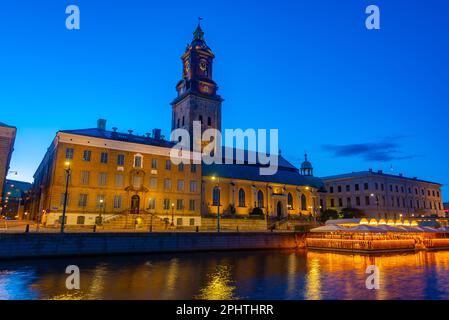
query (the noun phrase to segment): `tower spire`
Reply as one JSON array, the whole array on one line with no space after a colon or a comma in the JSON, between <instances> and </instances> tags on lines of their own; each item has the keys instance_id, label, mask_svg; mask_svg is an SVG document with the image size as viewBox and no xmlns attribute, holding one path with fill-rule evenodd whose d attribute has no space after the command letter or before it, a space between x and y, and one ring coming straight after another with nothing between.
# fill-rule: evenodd
<instances>
[{"instance_id":1,"label":"tower spire","mask_svg":"<svg viewBox=\"0 0 449 320\"><path fill-rule=\"evenodd\" d=\"M201 28L201 22L203 19L202 17L198 17L198 24L196 29L193 34L194 36L194 40L204 40L204 33Z\"/></svg>"}]
</instances>

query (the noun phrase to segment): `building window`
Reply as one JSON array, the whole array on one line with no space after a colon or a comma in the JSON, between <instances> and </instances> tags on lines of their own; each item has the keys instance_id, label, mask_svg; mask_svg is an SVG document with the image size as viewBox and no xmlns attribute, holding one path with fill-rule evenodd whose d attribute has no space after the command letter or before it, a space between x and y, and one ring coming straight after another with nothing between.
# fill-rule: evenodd
<instances>
[{"instance_id":1,"label":"building window","mask_svg":"<svg viewBox=\"0 0 449 320\"><path fill-rule=\"evenodd\" d=\"M190 218L189 223L190 226L195 226L195 219L194 218Z\"/></svg>"},{"instance_id":2,"label":"building window","mask_svg":"<svg viewBox=\"0 0 449 320\"><path fill-rule=\"evenodd\" d=\"M381 186L381 190L384 191L384 184L382 182Z\"/></svg>"},{"instance_id":3,"label":"building window","mask_svg":"<svg viewBox=\"0 0 449 320\"><path fill-rule=\"evenodd\" d=\"M100 157L100 162L104 164L107 164L108 162L108 153L106 152L101 152Z\"/></svg>"},{"instance_id":4,"label":"building window","mask_svg":"<svg viewBox=\"0 0 449 320\"><path fill-rule=\"evenodd\" d=\"M194 199L190 199L189 202L189 211L195 211L195 201Z\"/></svg>"},{"instance_id":5,"label":"building window","mask_svg":"<svg viewBox=\"0 0 449 320\"><path fill-rule=\"evenodd\" d=\"M201 125L203 125L203 118L201 114L199 117L199 122L200 120Z\"/></svg>"},{"instance_id":6,"label":"building window","mask_svg":"<svg viewBox=\"0 0 449 320\"><path fill-rule=\"evenodd\" d=\"M123 166L125 161L125 156L122 154L118 154L117 157L117 165L119 166Z\"/></svg>"},{"instance_id":7,"label":"building window","mask_svg":"<svg viewBox=\"0 0 449 320\"><path fill-rule=\"evenodd\" d=\"M178 226L182 226L183 224L183 219L181 218L177 218L177 222L176 222Z\"/></svg>"},{"instance_id":8,"label":"building window","mask_svg":"<svg viewBox=\"0 0 449 320\"><path fill-rule=\"evenodd\" d=\"M150 210L155 210L156 208L156 202L155 198L151 198L149 199L148 208Z\"/></svg>"},{"instance_id":9,"label":"building window","mask_svg":"<svg viewBox=\"0 0 449 320\"><path fill-rule=\"evenodd\" d=\"M361 204L360 197L356 197L356 206L360 206Z\"/></svg>"},{"instance_id":10,"label":"building window","mask_svg":"<svg viewBox=\"0 0 449 320\"><path fill-rule=\"evenodd\" d=\"M369 196L365 196L365 205L368 206L370 205L370 197Z\"/></svg>"},{"instance_id":11,"label":"building window","mask_svg":"<svg viewBox=\"0 0 449 320\"><path fill-rule=\"evenodd\" d=\"M165 169L167 170L171 170L171 160L166 160L165 165Z\"/></svg>"},{"instance_id":12,"label":"building window","mask_svg":"<svg viewBox=\"0 0 449 320\"><path fill-rule=\"evenodd\" d=\"M245 191L241 188L240 190L239 188L238 199L238 206L241 207L245 207Z\"/></svg>"},{"instance_id":13,"label":"building window","mask_svg":"<svg viewBox=\"0 0 449 320\"><path fill-rule=\"evenodd\" d=\"M258 208L264 208L264 195L262 191L260 190L259 189L257 196L258 204Z\"/></svg>"},{"instance_id":14,"label":"building window","mask_svg":"<svg viewBox=\"0 0 449 320\"><path fill-rule=\"evenodd\" d=\"M153 169L157 169L157 159L152 159L151 164L151 168Z\"/></svg>"},{"instance_id":15,"label":"building window","mask_svg":"<svg viewBox=\"0 0 449 320\"><path fill-rule=\"evenodd\" d=\"M190 192L196 192L196 181L192 180L191 182L190 180Z\"/></svg>"},{"instance_id":16,"label":"building window","mask_svg":"<svg viewBox=\"0 0 449 320\"><path fill-rule=\"evenodd\" d=\"M87 162L91 161L91 151L89 150L84 150L83 155L83 161L87 161Z\"/></svg>"},{"instance_id":17,"label":"building window","mask_svg":"<svg viewBox=\"0 0 449 320\"><path fill-rule=\"evenodd\" d=\"M115 196L114 197L114 209L120 209L122 206L122 197L118 195L117 195Z\"/></svg>"},{"instance_id":18,"label":"building window","mask_svg":"<svg viewBox=\"0 0 449 320\"><path fill-rule=\"evenodd\" d=\"M181 162L178 166L178 172L183 172L184 170L184 164L182 163Z\"/></svg>"},{"instance_id":19,"label":"building window","mask_svg":"<svg viewBox=\"0 0 449 320\"><path fill-rule=\"evenodd\" d=\"M116 174L115 177L115 186L118 187L123 187L124 183L124 178L123 174Z\"/></svg>"},{"instance_id":20,"label":"building window","mask_svg":"<svg viewBox=\"0 0 449 320\"><path fill-rule=\"evenodd\" d=\"M185 116L183 116L182 119L182 126L186 125L185 124Z\"/></svg>"},{"instance_id":21,"label":"building window","mask_svg":"<svg viewBox=\"0 0 449 320\"><path fill-rule=\"evenodd\" d=\"M105 207L105 195L97 195L96 207L99 209L101 209Z\"/></svg>"},{"instance_id":22,"label":"building window","mask_svg":"<svg viewBox=\"0 0 449 320\"><path fill-rule=\"evenodd\" d=\"M154 190L158 189L157 188L157 178L153 178L155 177L151 178L150 179L150 188Z\"/></svg>"},{"instance_id":23,"label":"building window","mask_svg":"<svg viewBox=\"0 0 449 320\"><path fill-rule=\"evenodd\" d=\"M72 148L66 148L66 154L65 156L67 160L69 160L73 159L74 153L74 149Z\"/></svg>"},{"instance_id":24,"label":"building window","mask_svg":"<svg viewBox=\"0 0 449 320\"><path fill-rule=\"evenodd\" d=\"M355 184L355 191L359 191L359 184Z\"/></svg>"},{"instance_id":25,"label":"building window","mask_svg":"<svg viewBox=\"0 0 449 320\"><path fill-rule=\"evenodd\" d=\"M177 122L177 128L180 128L180 120L178 117Z\"/></svg>"},{"instance_id":26,"label":"building window","mask_svg":"<svg viewBox=\"0 0 449 320\"><path fill-rule=\"evenodd\" d=\"M390 187L390 192L393 192L393 186L392 185L388 186Z\"/></svg>"},{"instance_id":27,"label":"building window","mask_svg":"<svg viewBox=\"0 0 449 320\"><path fill-rule=\"evenodd\" d=\"M164 199L163 206L164 210L169 210L170 208L170 199Z\"/></svg>"},{"instance_id":28,"label":"building window","mask_svg":"<svg viewBox=\"0 0 449 320\"><path fill-rule=\"evenodd\" d=\"M291 194L292 193L288 193L287 198L287 209L289 210L293 210L293 198Z\"/></svg>"},{"instance_id":29,"label":"building window","mask_svg":"<svg viewBox=\"0 0 449 320\"><path fill-rule=\"evenodd\" d=\"M330 193L334 193L334 189L332 185L329 189L330 191Z\"/></svg>"},{"instance_id":30,"label":"building window","mask_svg":"<svg viewBox=\"0 0 449 320\"><path fill-rule=\"evenodd\" d=\"M368 183L364 183L364 190L368 190L369 188L369 184Z\"/></svg>"},{"instance_id":31,"label":"building window","mask_svg":"<svg viewBox=\"0 0 449 320\"><path fill-rule=\"evenodd\" d=\"M176 208L176 210L181 211L179 210L183 210L184 206L183 205L183 200L181 199L177 199Z\"/></svg>"},{"instance_id":32,"label":"building window","mask_svg":"<svg viewBox=\"0 0 449 320\"><path fill-rule=\"evenodd\" d=\"M138 168L142 168L142 162L143 164L142 157L141 155L135 155L134 158L134 167Z\"/></svg>"},{"instance_id":33,"label":"building window","mask_svg":"<svg viewBox=\"0 0 449 320\"><path fill-rule=\"evenodd\" d=\"M331 198L330 201L330 207L335 207L335 202L333 198Z\"/></svg>"},{"instance_id":34,"label":"building window","mask_svg":"<svg viewBox=\"0 0 449 320\"><path fill-rule=\"evenodd\" d=\"M184 189L184 180L178 180L177 185L177 191L183 191Z\"/></svg>"},{"instance_id":35,"label":"building window","mask_svg":"<svg viewBox=\"0 0 449 320\"><path fill-rule=\"evenodd\" d=\"M172 186L171 181L171 179L167 178L165 179L164 180L164 189L167 190L171 190Z\"/></svg>"},{"instance_id":36,"label":"building window","mask_svg":"<svg viewBox=\"0 0 449 320\"><path fill-rule=\"evenodd\" d=\"M84 225L85 223L85 216L78 216L77 219L77 225Z\"/></svg>"},{"instance_id":37,"label":"building window","mask_svg":"<svg viewBox=\"0 0 449 320\"><path fill-rule=\"evenodd\" d=\"M60 198L60 206L64 206L65 197L65 193L61 193ZM67 200L66 204L67 206L69 205L69 201L70 195L68 192L67 196Z\"/></svg>"},{"instance_id":38,"label":"building window","mask_svg":"<svg viewBox=\"0 0 449 320\"><path fill-rule=\"evenodd\" d=\"M98 185L101 186L106 186L107 182L107 173L101 172L100 171L98 178Z\"/></svg>"},{"instance_id":39,"label":"building window","mask_svg":"<svg viewBox=\"0 0 449 320\"><path fill-rule=\"evenodd\" d=\"M90 172L88 171L81 171L80 176L80 181L81 185L88 185L89 183Z\"/></svg>"},{"instance_id":40,"label":"building window","mask_svg":"<svg viewBox=\"0 0 449 320\"><path fill-rule=\"evenodd\" d=\"M132 178L133 187L136 191L137 190L141 189L142 185L142 177L140 176L134 175Z\"/></svg>"},{"instance_id":41,"label":"building window","mask_svg":"<svg viewBox=\"0 0 449 320\"><path fill-rule=\"evenodd\" d=\"M87 206L87 202L88 196L87 194L80 194L79 196L78 207L82 207L83 208Z\"/></svg>"},{"instance_id":42,"label":"building window","mask_svg":"<svg viewBox=\"0 0 449 320\"><path fill-rule=\"evenodd\" d=\"M307 200L305 195L303 194L301 197L301 210L307 210ZM341 202L342 199L340 197L339 201Z\"/></svg>"},{"instance_id":43,"label":"building window","mask_svg":"<svg viewBox=\"0 0 449 320\"><path fill-rule=\"evenodd\" d=\"M211 117L208 117L208 121L207 125L209 126L213 125L211 123Z\"/></svg>"},{"instance_id":44,"label":"building window","mask_svg":"<svg viewBox=\"0 0 449 320\"><path fill-rule=\"evenodd\" d=\"M197 169L197 168L196 164L191 164L190 170L191 168L191 173L196 173Z\"/></svg>"},{"instance_id":45,"label":"building window","mask_svg":"<svg viewBox=\"0 0 449 320\"><path fill-rule=\"evenodd\" d=\"M214 187L213 192L212 198L213 204L213 206L218 206L220 202L220 189L218 187Z\"/></svg>"},{"instance_id":46,"label":"building window","mask_svg":"<svg viewBox=\"0 0 449 320\"><path fill-rule=\"evenodd\" d=\"M401 186L401 193L404 193L404 188L405 187Z\"/></svg>"},{"instance_id":47,"label":"building window","mask_svg":"<svg viewBox=\"0 0 449 320\"><path fill-rule=\"evenodd\" d=\"M346 192L350 192L350 185L346 185Z\"/></svg>"},{"instance_id":48,"label":"building window","mask_svg":"<svg viewBox=\"0 0 449 320\"><path fill-rule=\"evenodd\" d=\"M342 191L342 187L340 186L337 187L339 193L343 192Z\"/></svg>"},{"instance_id":49,"label":"building window","mask_svg":"<svg viewBox=\"0 0 449 320\"><path fill-rule=\"evenodd\" d=\"M438 190L437 193L437 197L440 197L440 194Z\"/></svg>"},{"instance_id":50,"label":"building window","mask_svg":"<svg viewBox=\"0 0 449 320\"><path fill-rule=\"evenodd\" d=\"M379 186L377 182L375 182L375 190L378 190Z\"/></svg>"},{"instance_id":51,"label":"building window","mask_svg":"<svg viewBox=\"0 0 449 320\"><path fill-rule=\"evenodd\" d=\"M347 208L352 208L351 199L349 196L347 199Z\"/></svg>"},{"instance_id":52,"label":"building window","mask_svg":"<svg viewBox=\"0 0 449 320\"><path fill-rule=\"evenodd\" d=\"M397 185L395 186L395 190L398 194L399 190L399 189Z\"/></svg>"}]
</instances>

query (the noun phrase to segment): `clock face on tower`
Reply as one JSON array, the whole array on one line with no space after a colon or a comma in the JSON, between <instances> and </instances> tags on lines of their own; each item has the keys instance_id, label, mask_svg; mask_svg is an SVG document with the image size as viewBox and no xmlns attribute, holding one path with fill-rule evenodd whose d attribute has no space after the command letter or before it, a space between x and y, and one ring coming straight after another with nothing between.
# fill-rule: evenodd
<instances>
[{"instance_id":1,"label":"clock face on tower","mask_svg":"<svg viewBox=\"0 0 449 320\"><path fill-rule=\"evenodd\" d=\"M200 70L205 73L207 72L207 62L203 60L201 60L199 66Z\"/></svg>"}]
</instances>

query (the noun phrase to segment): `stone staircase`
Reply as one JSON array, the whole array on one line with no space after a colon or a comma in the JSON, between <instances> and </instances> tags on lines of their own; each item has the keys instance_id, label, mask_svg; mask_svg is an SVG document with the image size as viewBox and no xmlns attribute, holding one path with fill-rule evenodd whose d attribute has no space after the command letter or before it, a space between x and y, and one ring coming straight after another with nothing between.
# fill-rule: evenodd
<instances>
[{"instance_id":1,"label":"stone staircase","mask_svg":"<svg viewBox=\"0 0 449 320\"><path fill-rule=\"evenodd\" d=\"M110 231L151 231L165 231L171 229L170 223L167 224L165 221L156 215L149 213L144 212L144 213L137 214L125 213L119 214L103 222L103 225L97 226L97 230Z\"/></svg>"}]
</instances>

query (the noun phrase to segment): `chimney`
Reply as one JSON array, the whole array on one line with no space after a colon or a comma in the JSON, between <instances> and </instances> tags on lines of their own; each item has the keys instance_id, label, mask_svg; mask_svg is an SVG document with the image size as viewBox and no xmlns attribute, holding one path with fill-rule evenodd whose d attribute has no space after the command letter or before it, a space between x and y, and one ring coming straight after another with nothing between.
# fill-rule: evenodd
<instances>
[{"instance_id":1,"label":"chimney","mask_svg":"<svg viewBox=\"0 0 449 320\"><path fill-rule=\"evenodd\" d=\"M379 175L380 174L383 174L383 170L378 170Z\"/></svg>"},{"instance_id":2,"label":"chimney","mask_svg":"<svg viewBox=\"0 0 449 320\"><path fill-rule=\"evenodd\" d=\"M149 132L145 133L146 138L151 138L151 133L147 133Z\"/></svg>"},{"instance_id":3,"label":"chimney","mask_svg":"<svg viewBox=\"0 0 449 320\"><path fill-rule=\"evenodd\" d=\"M371 168L370 167L369 172L373 172L373 169Z\"/></svg>"},{"instance_id":4,"label":"chimney","mask_svg":"<svg viewBox=\"0 0 449 320\"><path fill-rule=\"evenodd\" d=\"M403 174L401 173L400 172L399 177L403 177Z\"/></svg>"},{"instance_id":5,"label":"chimney","mask_svg":"<svg viewBox=\"0 0 449 320\"><path fill-rule=\"evenodd\" d=\"M129 135L132 135L133 134L133 130L128 130Z\"/></svg>"},{"instance_id":6,"label":"chimney","mask_svg":"<svg viewBox=\"0 0 449 320\"><path fill-rule=\"evenodd\" d=\"M152 134L154 139L159 140L161 139L161 129L158 129L156 128L152 130Z\"/></svg>"},{"instance_id":7,"label":"chimney","mask_svg":"<svg viewBox=\"0 0 449 320\"><path fill-rule=\"evenodd\" d=\"M97 128L101 130L106 130L106 120L104 119L98 119L97 122Z\"/></svg>"},{"instance_id":8,"label":"chimney","mask_svg":"<svg viewBox=\"0 0 449 320\"><path fill-rule=\"evenodd\" d=\"M118 128L116 127L114 127L112 128L113 132L117 132Z\"/></svg>"}]
</instances>

